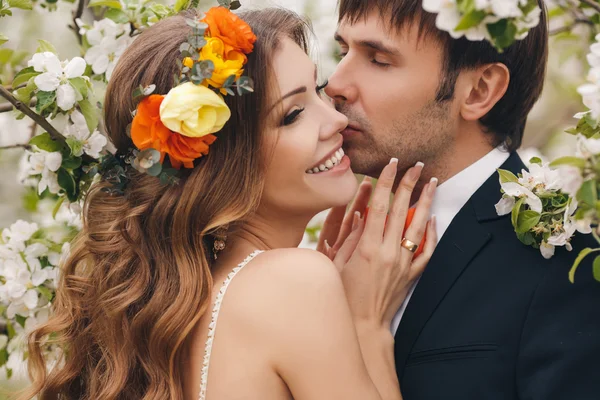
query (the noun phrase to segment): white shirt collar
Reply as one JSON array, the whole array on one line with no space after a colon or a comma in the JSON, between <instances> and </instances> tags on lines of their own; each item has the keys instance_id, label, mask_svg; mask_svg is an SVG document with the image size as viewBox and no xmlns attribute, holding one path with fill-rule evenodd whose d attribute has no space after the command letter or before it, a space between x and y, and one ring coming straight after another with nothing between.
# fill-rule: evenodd
<instances>
[{"instance_id":1,"label":"white shirt collar","mask_svg":"<svg viewBox=\"0 0 600 400\"><path fill-rule=\"evenodd\" d=\"M431 209L432 214L435 214L437 219L436 228L438 239L441 239L446 230L454 218L467 202L475 193L502 164L509 158L510 154L500 148L495 148L486 155L448 180L441 184L437 189Z\"/></svg>"}]
</instances>

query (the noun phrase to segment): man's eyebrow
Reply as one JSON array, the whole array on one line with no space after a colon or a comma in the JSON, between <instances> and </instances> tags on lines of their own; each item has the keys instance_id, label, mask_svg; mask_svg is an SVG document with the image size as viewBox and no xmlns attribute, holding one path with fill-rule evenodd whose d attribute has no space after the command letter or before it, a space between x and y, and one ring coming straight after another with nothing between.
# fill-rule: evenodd
<instances>
[{"instance_id":1,"label":"man's eyebrow","mask_svg":"<svg viewBox=\"0 0 600 400\"><path fill-rule=\"evenodd\" d=\"M399 56L401 54L397 50L393 48L388 46L382 42L378 40L360 40L355 43L360 47L368 48L374 50L378 52L387 54L395 56ZM337 32L334 35L334 39L340 44L347 44L346 40Z\"/></svg>"}]
</instances>

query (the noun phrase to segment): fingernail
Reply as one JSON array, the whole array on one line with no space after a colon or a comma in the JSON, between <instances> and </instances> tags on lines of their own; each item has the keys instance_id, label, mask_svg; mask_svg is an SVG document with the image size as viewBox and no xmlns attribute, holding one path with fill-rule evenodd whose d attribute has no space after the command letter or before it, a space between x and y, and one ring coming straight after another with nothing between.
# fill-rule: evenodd
<instances>
[{"instance_id":1,"label":"fingernail","mask_svg":"<svg viewBox=\"0 0 600 400\"><path fill-rule=\"evenodd\" d=\"M438 179L434 177L435 178L431 178L430 183L428 186L428 190L429 194L433 194L435 191L437 187L438 181Z\"/></svg>"},{"instance_id":2,"label":"fingernail","mask_svg":"<svg viewBox=\"0 0 600 400\"><path fill-rule=\"evenodd\" d=\"M330 245L329 245L327 240L324 241L325 250L328 251L331 249Z\"/></svg>"},{"instance_id":3,"label":"fingernail","mask_svg":"<svg viewBox=\"0 0 600 400\"><path fill-rule=\"evenodd\" d=\"M352 231L356 230L358 228L360 217L360 212L356 211L355 211L353 219Z\"/></svg>"},{"instance_id":4,"label":"fingernail","mask_svg":"<svg viewBox=\"0 0 600 400\"><path fill-rule=\"evenodd\" d=\"M409 176L411 180L416 181L418 180L421 174L423 169L422 165L418 165L420 164L418 162L417 165L409 170Z\"/></svg>"},{"instance_id":5,"label":"fingernail","mask_svg":"<svg viewBox=\"0 0 600 400\"><path fill-rule=\"evenodd\" d=\"M367 175L366 174L363 178L362 182L364 183L369 181L371 178Z\"/></svg>"},{"instance_id":6,"label":"fingernail","mask_svg":"<svg viewBox=\"0 0 600 400\"><path fill-rule=\"evenodd\" d=\"M424 163L419 161L419 163L418 161L415 165L415 167L419 167L422 168L424 167Z\"/></svg>"},{"instance_id":7,"label":"fingernail","mask_svg":"<svg viewBox=\"0 0 600 400\"><path fill-rule=\"evenodd\" d=\"M399 160L396 158L391 158L390 163L390 164L394 163L398 163Z\"/></svg>"}]
</instances>

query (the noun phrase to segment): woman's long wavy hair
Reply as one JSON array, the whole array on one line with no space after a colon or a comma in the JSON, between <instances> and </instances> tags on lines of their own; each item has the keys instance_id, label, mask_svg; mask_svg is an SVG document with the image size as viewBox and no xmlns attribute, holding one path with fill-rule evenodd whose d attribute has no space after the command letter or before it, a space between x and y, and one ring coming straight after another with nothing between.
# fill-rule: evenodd
<instances>
[{"instance_id":1,"label":"woman's long wavy hair","mask_svg":"<svg viewBox=\"0 0 600 400\"><path fill-rule=\"evenodd\" d=\"M156 177L135 173L122 196L106 193L107 182L101 182L92 188L85 201L83 229L72 245L71 255L63 266L50 320L31 334L29 340L29 369L33 385L22 398L103 400L124 399L183 399L183 362L191 332L209 306L213 282L211 277L212 233L221 226L239 227L257 207L261 197L266 159L262 134L270 86L274 83L271 60L282 38L289 37L307 51L307 23L294 13L281 9L264 9L239 14L251 26L258 39L246 65L246 72L254 81L255 94L238 97L226 96L233 115L210 150L178 185L162 185ZM191 32L182 14L163 20L142 33L120 59L107 90L105 100L105 128L119 152L125 153L133 144L125 131L132 120L131 112L135 107L131 92L140 85L156 84L156 93L166 94L172 86L180 46ZM64 358L48 372L41 348L50 341L61 346Z\"/></svg>"}]
</instances>

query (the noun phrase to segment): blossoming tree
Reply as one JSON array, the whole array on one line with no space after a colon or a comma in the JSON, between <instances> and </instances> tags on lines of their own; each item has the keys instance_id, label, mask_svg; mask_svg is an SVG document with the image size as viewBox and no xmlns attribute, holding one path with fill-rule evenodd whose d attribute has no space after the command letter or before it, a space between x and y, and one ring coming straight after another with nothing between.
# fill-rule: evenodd
<instances>
[{"instance_id":1,"label":"blossoming tree","mask_svg":"<svg viewBox=\"0 0 600 400\"><path fill-rule=\"evenodd\" d=\"M22 148L28 176L22 183L32 187L34 196L55 202L51 217L68 221L64 230L49 229L20 220L3 230L0 239L0 377L11 378L27 358L23 346L24 334L51 314L60 262L68 253L69 242L78 230L82 200L101 170L110 162L113 148L104 134L100 120L102 98L93 90L106 85L119 58L140 32L159 20L187 8L197 6L199 0L176 0L174 4L166 5L150 0L79 0L73 4L72 20L67 20L78 40L81 56L66 60L61 58L51 43L40 39L38 49L29 54L11 54L0 62L0 71L4 71L4 64L11 64L0 83L0 96L7 101L0 105L0 110L10 110L16 119L29 118L37 126L27 144L12 146ZM580 145L577 156L562 158L549 165L534 160L530 171L518 177L506 172L500 173L504 194L499 193L498 213L511 213L516 232L523 243L538 247L545 257L552 256L556 246L569 247L569 240L576 231L597 235L600 206L598 196L600 141L600 35L590 48L588 83L578 89L588 110L577 115L578 123L568 132L578 136ZM526 36L529 30L539 23L540 10L535 0L423 0L424 10L437 14L437 26L456 38L465 37L469 40L487 40L500 51ZM600 29L600 0L562 0L555 3L550 14L562 24L552 33L575 35L574 27L586 27L576 34L593 37ZM14 8L44 13L56 9L56 0L0 0L0 21L10 17ZM138 167L152 169L157 155L150 152L138 160ZM226 91L228 74L213 76ZM48 358L56 357L61 350L48 345ZM594 263L594 272L600 281L600 257ZM238 1L218 0L219 4L235 7ZM0 33L0 46L12 39ZM587 255L600 249L585 249L578 260ZM83 18L85 10L91 10L89 18Z\"/></svg>"}]
</instances>

